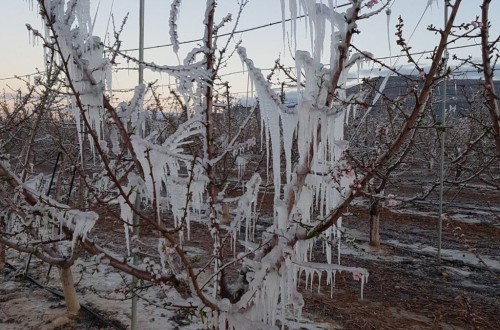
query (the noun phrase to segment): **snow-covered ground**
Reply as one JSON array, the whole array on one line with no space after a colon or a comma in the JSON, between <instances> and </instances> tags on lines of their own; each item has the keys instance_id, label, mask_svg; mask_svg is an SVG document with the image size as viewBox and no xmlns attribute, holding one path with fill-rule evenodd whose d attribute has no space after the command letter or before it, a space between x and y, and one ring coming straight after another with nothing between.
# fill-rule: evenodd
<instances>
[{"instance_id":1,"label":"snow-covered ground","mask_svg":"<svg viewBox=\"0 0 500 330\"><path fill-rule=\"evenodd\" d=\"M0 272L0 330L19 330L32 329L51 330L60 328L81 329L101 329L101 326L93 327L89 321L83 320L67 315L64 300L24 279L22 275L26 266L24 262L27 258L13 251L9 251L8 258L9 264L17 268L17 272L7 267L4 272ZM103 318L118 324L116 328L129 328L131 321L131 299L125 298L127 285L131 283L131 276L121 274L111 267L101 263L97 267L94 261L78 259L72 269L80 304L84 305L94 311ZM185 300L174 290L163 290L158 285L140 291L138 303L138 329L158 330L173 329L184 329L189 330L206 329L201 319L180 309L173 307L177 302L185 304ZM48 289L58 292L62 292L57 271L54 267L48 274L49 266L41 261L32 257L27 274ZM307 312L301 320L287 322L289 327L299 329L330 329L330 324L314 322L307 319Z\"/></svg>"},{"instance_id":2,"label":"snow-covered ground","mask_svg":"<svg viewBox=\"0 0 500 330\"><path fill-rule=\"evenodd\" d=\"M76 320L66 315L64 302L49 292L36 287L23 280L12 271L6 269L0 276L0 329L5 330L37 329L50 330L63 326L73 329L97 329L102 327L95 326L87 320ZM130 326L131 300L125 298L127 285L132 279L120 273L103 263L96 265L92 258L78 259L72 269L80 302L93 310L104 318L118 322L124 328ZM418 237L406 237L406 239L388 239L384 241L382 249L376 251L368 245L368 234L364 231L353 228L344 228L343 242L340 255L353 259L398 264L418 262L419 255L436 256L436 248L428 242L418 241ZM138 320L138 329L204 329L202 320L170 306L177 301L184 301L179 293L170 289L168 296L160 287L156 286L140 292ZM442 260L451 262L440 268L446 273L455 278L465 287L484 290L486 284L475 280L475 270L467 267L488 268L496 272L500 272L500 261L498 256L479 254L469 251L464 247L442 249ZM61 291L57 270L53 269L47 274L49 266L33 257L27 273L49 288ZM26 254L20 258L17 252L9 250L8 261L20 270L25 268ZM333 324L308 322L289 324L302 329L330 329ZM430 212L422 212L410 210L393 210L395 214L403 214L416 217L433 215ZM263 229L270 218L263 214L257 227L257 232ZM189 256L202 255L202 251L195 247L189 247ZM462 214L458 213L453 216L453 220L461 221ZM317 318L312 313L304 316L311 319ZM476 219L482 219L482 214L476 214ZM369 290L370 281L366 286Z\"/></svg>"}]
</instances>

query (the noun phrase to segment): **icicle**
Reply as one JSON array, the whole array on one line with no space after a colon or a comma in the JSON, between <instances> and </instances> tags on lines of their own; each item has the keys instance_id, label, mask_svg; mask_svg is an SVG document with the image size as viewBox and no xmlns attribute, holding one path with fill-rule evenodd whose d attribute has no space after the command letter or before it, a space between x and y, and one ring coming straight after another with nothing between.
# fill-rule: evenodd
<instances>
[{"instance_id":1,"label":"icicle","mask_svg":"<svg viewBox=\"0 0 500 330\"><path fill-rule=\"evenodd\" d=\"M327 263L330 264L332 263L332 248L329 242L328 241L325 243L326 255Z\"/></svg>"},{"instance_id":2,"label":"icicle","mask_svg":"<svg viewBox=\"0 0 500 330\"><path fill-rule=\"evenodd\" d=\"M64 221L64 225L72 231L73 231L72 244L72 250L74 250L77 239L80 238L83 242L86 238L87 234L93 227L98 219L98 215L94 212L84 212L76 210L69 210L67 211L63 211L63 216L58 218L60 221Z\"/></svg>"},{"instance_id":3,"label":"icicle","mask_svg":"<svg viewBox=\"0 0 500 330\"><path fill-rule=\"evenodd\" d=\"M81 126L81 122L80 111L75 107L73 98L70 102L71 110L71 111L75 119L75 122L77 131L79 147L80 155L80 159L83 160L83 140L82 136L83 134Z\"/></svg>"},{"instance_id":4,"label":"icicle","mask_svg":"<svg viewBox=\"0 0 500 330\"><path fill-rule=\"evenodd\" d=\"M296 51L297 45L297 21L296 23L297 17L297 5L296 0L293 0L289 1L289 9L291 17L291 21L290 21L292 33L294 41L294 48Z\"/></svg>"},{"instance_id":5,"label":"icicle","mask_svg":"<svg viewBox=\"0 0 500 330\"><path fill-rule=\"evenodd\" d=\"M179 45L177 30L177 21L180 9L181 1L182 0L174 0L171 5L171 7L169 19L169 29L170 39L173 46L173 50L177 56L178 53L179 47Z\"/></svg>"},{"instance_id":6,"label":"icicle","mask_svg":"<svg viewBox=\"0 0 500 330\"><path fill-rule=\"evenodd\" d=\"M281 113L287 112L287 108L281 104L278 96L274 93L265 79L262 75L261 71L255 68L252 61L247 58L246 51L243 47L237 48L240 56L247 65L252 84L255 84L255 87L260 98L261 117L264 124L268 167L269 169L269 161L272 160L273 170L273 175L275 190L275 199L279 199L281 186L280 155L281 154L280 117ZM272 159L270 159L269 147L271 147L272 153Z\"/></svg>"},{"instance_id":7,"label":"icicle","mask_svg":"<svg viewBox=\"0 0 500 330\"><path fill-rule=\"evenodd\" d=\"M283 114L281 117L282 121L283 137L283 144L285 155L286 180L288 184L291 180L292 168L291 160L293 144L293 139L296 128L298 124L298 116L295 114Z\"/></svg>"},{"instance_id":8,"label":"icicle","mask_svg":"<svg viewBox=\"0 0 500 330\"><path fill-rule=\"evenodd\" d=\"M352 273L354 280L360 280L362 286L361 289L361 300L363 297L363 291L364 285L367 281L369 274L366 269L354 267L348 267L336 265L331 265L319 263L305 262L296 262L294 270L297 275L296 279L299 279L302 272L306 273L305 278L305 290L307 290L308 286L311 285L310 290L312 290L313 284L314 274L317 273L318 275L319 286L321 283L321 273L326 271L327 277L327 284L330 284L330 290L331 298L333 295L333 289L335 286L335 275L337 271L343 271ZM297 280L293 281L297 286ZM320 288L318 288L318 292L320 292Z\"/></svg>"},{"instance_id":9,"label":"icicle","mask_svg":"<svg viewBox=\"0 0 500 330\"><path fill-rule=\"evenodd\" d=\"M248 242L250 238L251 231L251 227L253 223L253 210L255 210L260 185L262 180L259 174L255 173L245 186L245 192L243 196L241 196L238 202L237 213L234 218L231 225L233 233L239 232L241 224L244 219L245 222L245 248L248 248Z\"/></svg>"},{"instance_id":10,"label":"icicle","mask_svg":"<svg viewBox=\"0 0 500 330\"><path fill-rule=\"evenodd\" d=\"M245 158L241 156L237 156L236 161L236 165L238 169L238 181L241 181L243 173L245 172L245 170L247 162Z\"/></svg>"}]
</instances>

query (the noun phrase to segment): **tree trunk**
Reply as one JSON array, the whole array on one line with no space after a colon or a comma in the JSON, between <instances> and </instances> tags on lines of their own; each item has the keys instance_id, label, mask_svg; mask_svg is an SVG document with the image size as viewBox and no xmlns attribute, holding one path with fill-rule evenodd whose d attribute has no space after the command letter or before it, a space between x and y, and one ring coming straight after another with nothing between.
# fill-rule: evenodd
<instances>
[{"instance_id":1,"label":"tree trunk","mask_svg":"<svg viewBox=\"0 0 500 330\"><path fill-rule=\"evenodd\" d=\"M63 288L63 291L68 313L75 315L77 315L80 307L77 297L76 292L74 285L73 276L71 271L71 267L63 268L59 268L60 272L60 277Z\"/></svg>"},{"instance_id":2,"label":"tree trunk","mask_svg":"<svg viewBox=\"0 0 500 330\"><path fill-rule=\"evenodd\" d=\"M370 225L370 239L369 244L374 247L378 249L380 248L380 224L379 226L380 220L380 199L376 197L371 197L370 200L369 221Z\"/></svg>"}]
</instances>

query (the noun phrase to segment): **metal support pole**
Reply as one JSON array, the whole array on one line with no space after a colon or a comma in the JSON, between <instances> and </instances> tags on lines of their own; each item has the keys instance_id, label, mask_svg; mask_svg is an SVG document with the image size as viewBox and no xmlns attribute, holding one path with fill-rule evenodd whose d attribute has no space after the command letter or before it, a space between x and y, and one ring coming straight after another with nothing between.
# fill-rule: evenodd
<instances>
[{"instance_id":1,"label":"metal support pole","mask_svg":"<svg viewBox=\"0 0 500 330\"><path fill-rule=\"evenodd\" d=\"M442 105L442 109L440 137L441 146L440 155L440 178L439 201L438 226L437 258L440 263L441 260L442 231L443 213L443 202L444 180L444 173L445 151L445 131L446 119L447 79L445 76L443 82ZM449 0L444 0L444 25L446 26L448 22L448 8ZM447 46L444 51L444 70L447 70L448 53Z\"/></svg>"},{"instance_id":2,"label":"metal support pole","mask_svg":"<svg viewBox=\"0 0 500 330\"><path fill-rule=\"evenodd\" d=\"M140 0L140 9L139 28L140 28L139 41L139 84L142 84L144 80L143 74L144 72L144 64L143 66L144 58L144 23L145 13L144 15L145 0Z\"/></svg>"},{"instance_id":3,"label":"metal support pole","mask_svg":"<svg viewBox=\"0 0 500 330\"><path fill-rule=\"evenodd\" d=\"M144 73L144 34L145 0L140 0L139 23L139 72L138 83L143 85L144 79L143 75ZM134 275L133 280L133 290L131 320L131 330L135 330L138 329L137 309L138 301L138 297L135 291L136 291L138 280ZM137 214L134 214L133 219L133 230L134 236L139 237L139 218ZM137 210L140 206L140 196L137 192L135 202L135 207ZM136 267L139 263L139 258L136 252L133 256L133 262ZM142 128L138 128L141 135L142 135Z\"/></svg>"},{"instance_id":4,"label":"metal support pole","mask_svg":"<svg viewBox=\"0 0 500 330\"><path fill-rule=\"evenodd\" d=\"M55 164L53 170L53 171L49 185L47 193L48 198L49 197L52 189L53 184L57 169L58 165L62 153L60 150L57 155Z\"/></svg>"}]
</instances>

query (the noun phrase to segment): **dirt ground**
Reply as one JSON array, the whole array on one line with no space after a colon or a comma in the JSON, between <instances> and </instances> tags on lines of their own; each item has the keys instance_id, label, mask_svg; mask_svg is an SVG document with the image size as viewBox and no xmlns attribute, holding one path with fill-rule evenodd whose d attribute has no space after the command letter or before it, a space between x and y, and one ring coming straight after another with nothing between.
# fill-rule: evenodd
<instances>
[{"instance_id":1,"label":"dirt ground","mask_svg":"<svg viewBox=\"0 0 500 330\"><path fill-rule=\"evenodd\" d=\"M367 268L370 273L369 282L364 288L364 299L360 301L358 285L347 275L341 275L337 282L333 300L329 296L329 292L319 294L312 292L305 293L305 300L309 301L306 310L315 315L319 315L321 321L329 321L333 324L332 328L357 329L499 329L500 287L499 269L493 269L484 265L446 258L438 262L434 254L383 243L381 251L372 252L364 242L360 242L360 253L374 257L369 259L357 256L342 256L343 264ZM478 255L490 255L500 262L499 253L500 229L491 225L467 224L460 223L461 228L467 233L468 246L454 235L450 226L444 228L443 248L460 250L465 252L474 246ZM406 216L384 211L381 233L382 241L388 241L397 238L401 240L415 240L421 236L428 237L436 236L436 220L428 217L420 216ZM357 220L361 216L367 219L365 212L360 209L353 209L355 215L347 217L344 223L346 227L368 231L368 222Z\"/></svg>"},{"instance_id":2,"label":"dirt ground","mask_svg":"<svg viewBox=\"0 0 500 330\"><path fill-rule=\"evenodd\" d=\"M0 329L5 330L18 330L22 329L31 330L82 329L96 330L99 329L114 329L107 324L113 322L112 320L101 319L92 313L84 309L77 316L66 313L66 306L63 298L58 295L58 290L50 291L41 287L8 266L0 274Z\"/></svg>"},{"instance_id":3,"label":"dirt ground","mask_svg":"<svg viewBox=\"0 0 500 330\"><path fill-rule=\"evenodd\" d=\"M463 199L455 199L456 205L450 221L445 222L443 232L443 258L438 262L435 254L437 221L432 214L432 206L425 203L408 208L384 209L381 218L381 232L382 248L376 252L367 245L368 227L366 201L359 200L344 218L344 244L341 263L345 265L363 267L370 271L369 281L364 287L364 299L360 300L360 285L348 274L337 274L335 287L331 299L329 286L323 283L321 293L317 289L317 279L312 291L301 286L305 302L304 316L318 323L327 323L329 329L500 329L500 223L494 214L485 214L480 207L469 209L478 200L500 200L498 192L488 192L488 196L464 195ZM84 310L78 317L67 317L64 310L64 303L60 298L30 282L7 266L0 275L0 330L38 329L98 329L125 328L127 324L127 315L120 317L108 305L90 304L96 315ZM206 229L194 223L191 248L199 252L208 248L207 243L198 238L208 235ZM158 328L171 329L196 328L193 323L172 322L173 316L168 316L171 323L160 323ZM31 270L31 275L43 283L44 271ZM118 223L108 222L106 226L114 227L117 234L122 232ZM158 316L152 316L147 320L151 324L158 321ZM107 238L106 243L113 245L113 238ZM84 296L86 291L82 287L78 292ZM202 266L203 256L197 265Z\"/></svg>"}]
</instances>

